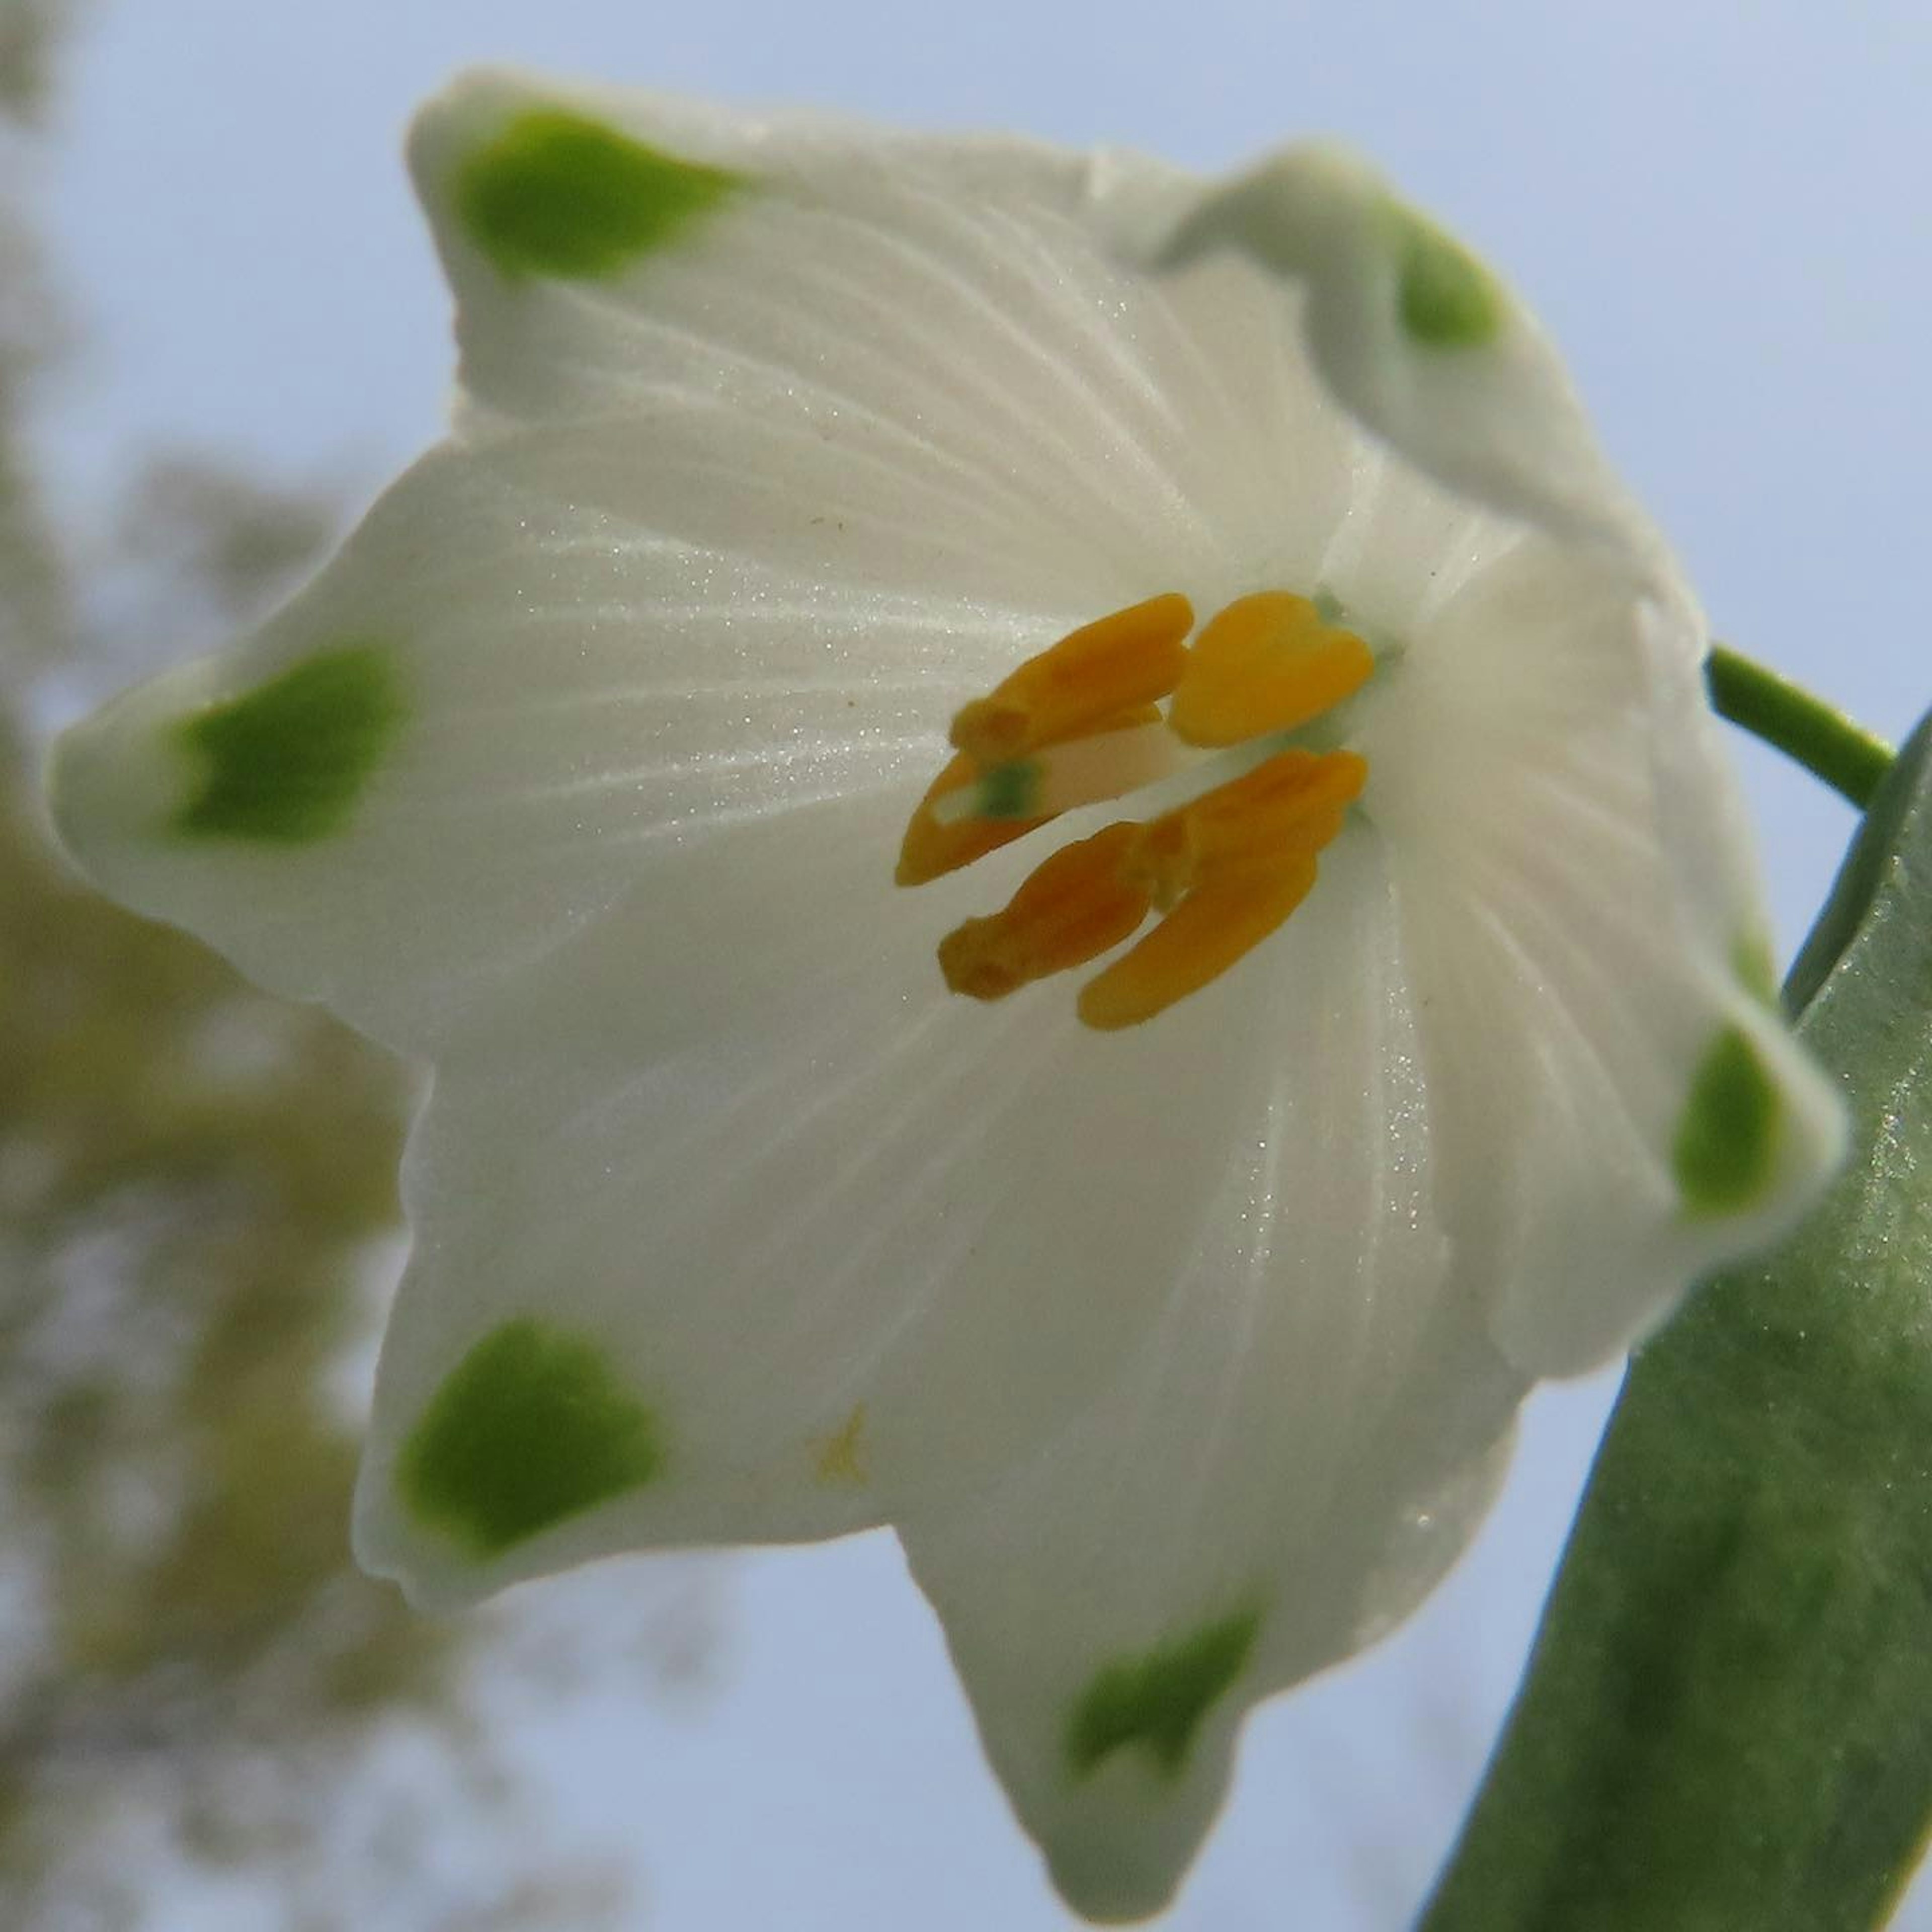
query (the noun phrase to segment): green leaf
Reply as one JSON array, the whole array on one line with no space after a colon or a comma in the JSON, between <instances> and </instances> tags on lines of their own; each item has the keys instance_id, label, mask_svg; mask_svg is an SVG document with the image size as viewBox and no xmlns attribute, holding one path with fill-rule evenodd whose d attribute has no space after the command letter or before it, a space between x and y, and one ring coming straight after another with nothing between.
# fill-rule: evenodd
<instances>
[{"instance_id":1,"label":"green leaf","mask_svg":"<svg viewBox=\"0 0 1932 1932\"><path fill-rule=\"evenodd\" d=\"M1840 1076L1855 1118L1850 1168L1816 1215L1774 1257L1712 1281L1634 1364L1600 1454L1515 1708L1463 1837L1423 1921L1424 1932L1859 1932L1886 1919L1932 1826L1932 718L1926 721L1883 784L1787 990L1804 1004L1798 1030L1821 1061Z\"/></svg>"}]
</instances>

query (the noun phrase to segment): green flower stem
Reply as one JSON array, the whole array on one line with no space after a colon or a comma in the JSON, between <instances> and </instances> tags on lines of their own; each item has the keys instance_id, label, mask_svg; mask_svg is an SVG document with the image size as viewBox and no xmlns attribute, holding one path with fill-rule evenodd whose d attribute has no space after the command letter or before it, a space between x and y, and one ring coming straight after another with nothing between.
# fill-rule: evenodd
<instances>
[{"instance_id":1,"label":"green flower stem","mask_svg":"<svg viewBox=\"0 0 1932 1932\"><path fill-rule=\"evenodd\" d=\"M1714 645L1705 666L1712 703L1719 715L1783 752L1834 788L1862 811L1867 807L1895 757L1892 747L1813 694L1726 646Z\"/></svg>"},{"instance_id":2,"label":"green flower stem","mask_svg":"<svg viewBox=\"0 0 1932 1932\"><path fill-rule=\"evenodd\" d=\"M1714 1277L1635 1358L1598 1457L1514 1710L1462 1836L1422 1920L1422 1932L1870 1932L1888 1920L1932 1826L1932 720L1906 746L1867 812L1837 886L1786 988L1802 1039L1845 1092L1853 1127L1847 1170L1813 1216L1778 1252Z\"/></svg>"}]
</instances>

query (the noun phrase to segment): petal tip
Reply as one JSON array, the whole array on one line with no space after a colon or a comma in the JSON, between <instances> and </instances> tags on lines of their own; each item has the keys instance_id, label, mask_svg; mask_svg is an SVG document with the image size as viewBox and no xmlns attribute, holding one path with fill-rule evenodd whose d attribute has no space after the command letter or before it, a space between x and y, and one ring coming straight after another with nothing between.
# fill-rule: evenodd
<instances>
[{"instance_id":1,"label":"petal tip","mask_svg":"<svg viewBox=\"0 0 1932 1932\"><path fill-rule=\"evenodd\" d=\"M739 172L646 142L587 91L548 86L510 70L485 68L467 72L418 113L408 140L410 160L418 189L444 246L482 260L502 284L602 281L674 242L747 184Z\"/></svg>"}]
</instances>

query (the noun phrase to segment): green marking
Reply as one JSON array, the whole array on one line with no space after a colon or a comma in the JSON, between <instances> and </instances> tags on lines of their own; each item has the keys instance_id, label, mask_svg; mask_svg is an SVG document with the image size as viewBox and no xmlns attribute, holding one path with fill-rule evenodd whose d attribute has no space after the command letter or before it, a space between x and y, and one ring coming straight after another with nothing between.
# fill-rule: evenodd
<instances>
[{"instance_id":1,"label":"green marking","mask_svg":"<svg viewBox=\"0 0 1932 1932\"><path fill-rule=\"evenodd\" d=\"M1774 1172L1780 1115L1780 1094L1744 1030L1733 1024L1724 1028L1707 1048L1697 1066L1672 1148L1673 1169L1684 1202L1693 1214L1706 1216L1736 1213L1754 1204L1770 1184Z\"/></svg>"},{"instance_id":2,"label":"green marking","mask_svg":"<svg viewBox=\"0 0 1932 1932\"><path fill-rule=\"evenodd\" d=\"M986 770L978 781L976 793L976 815L988 819L1022 819L1035 815L1034 806L1042 772L1038 762L1027 759L1016 759L997 764Z\"/></svg>"},{"instance_id":3,"label":"green marking","mask_svg":"<svg viewBox=\"0 0 1932 1932\"><path fill-rule=\"evenodd\" d=\"M389 748L404 716L390 652L380 646L357 644L316 655L250 692L182 721L172 728L176 744L200 775L200 784L173 816L172 829L180 835L290 844L318 841L343 828L366 783Z\"/></svg>"},{"instance_id":4,"label":"green marking","mask_svg":"<svg viewBox=\"0 0 1932 1932\"><path fill-rule=\"evenodd\" d=\"M470 239L505 277L590 279L606 276L673 241L692 221L712 210L745 182L740 176L682 160L622 135L589 118L560 109L538 109L521 116L463 163L454 184L455 212Z\"/></svg>"},{"instance_id":5,"label":"green marking","mask_svg":"<svg viewBox=\"0 0 1932 1932\"><path fill-rule=\"evenodd\" d=\"M1492 339L1502 328L1505 311L1502 293L1488 271L1465 248L1414 210L1392 200L1387 206L1398 270L1398 313L1403 329L1412 339L1432 349L1479 346Z\"/></svg>"},{"instance_id":6,"label":"green marking","mask_svg":"<svg viewBox=\"0 0 1932 1932\"><path fill-rule=\"evenodd\" d=\"M1205 1627L1189 1636L1163 1644L1140 1657L1119 1660L1101 1670L1071 1712L1065 1737L1065 1751L1076 1775L1084 1778L1123 1748L1144 1748L1168 1776L1178 1775L1184 1765L1197 1730L1210 1708L1232 1688L1247 1660L1261 1621L1258 1612L1245 1612Z\"/></svg>"},{"instance_id":7,"label":"green marking","mask_svg":"<svg viewBox=\"0 0 1932 1932\"><path fill-rule=\"evenodd\" d=\"M418 1517L456 1539L480 1559L493 1557L574 1516L654 1479L664 1461L657 1425L651 1413L620 1386L595 1344L531 1318L519 1318L498 1328L473 1346L436 1393L404 1448L396 1477L403 1499Z\"/></svg>"}]
</instances>

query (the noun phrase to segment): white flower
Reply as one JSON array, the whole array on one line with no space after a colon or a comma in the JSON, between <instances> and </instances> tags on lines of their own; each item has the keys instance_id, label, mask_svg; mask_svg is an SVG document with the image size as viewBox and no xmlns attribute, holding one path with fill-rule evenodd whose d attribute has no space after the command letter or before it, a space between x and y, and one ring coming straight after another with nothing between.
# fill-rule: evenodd
<instances>
[{"instance_id":1,"label":"white flower","mask_svg":"<svg viewBox=\"0 0 1932 1932\"><path fill-rule=\"evenodd\" d=\"M944 1622L997 1771L1069 1899L1096 1916L1142 1914L1166 1899L1219 1803L1245 1709L1384 1631L1441 1576L1485 1509L1526 1386L1606 1360L1666 1316L1694 1276L1786 1227L1836 1156L1838 1110L1764 999L1765 925L1741 820L1700 694L1701 620L1664 550L1606 471L1550 349L1498 280L1348 160L1298 151L1210 188L1154 162L998 140L922 137L481 76L424 114L412 158L458 298L463 382L452 437L399 482L312 587L242 648L135 692L64 741L54 781L63 835L107 890L210 938L266 986L319 1000L436 1070L406 1172L416 1246L385 1348L356 1531L364 1562L438 1606L608 1551L686 1542L817 1538L890 1521Z\"/></svg>"}]
</instances>

